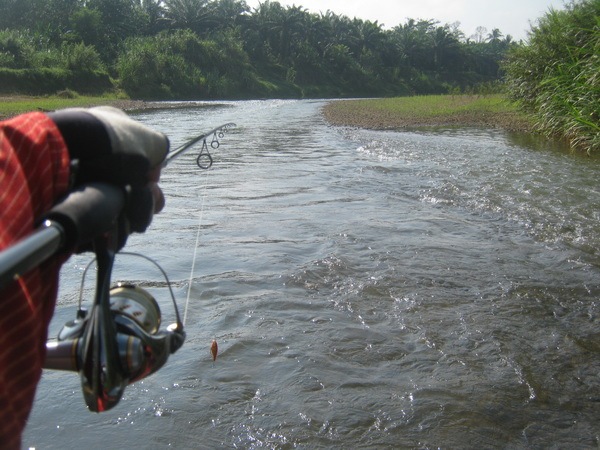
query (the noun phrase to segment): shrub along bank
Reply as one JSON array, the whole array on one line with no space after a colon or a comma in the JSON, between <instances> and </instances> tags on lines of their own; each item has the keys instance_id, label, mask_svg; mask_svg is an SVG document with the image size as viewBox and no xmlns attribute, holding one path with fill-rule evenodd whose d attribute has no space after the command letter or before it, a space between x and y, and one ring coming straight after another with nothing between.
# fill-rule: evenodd
<instances>
[{"instance_id":1,"label":"shrub along bank","mask_svg":"<svg viewBox=\"0 0 600 450\"><path fill-rule=\"evenodd\" d=\"M113 83L107 73L103 72L79 72L65 69L57 68L16 69L4 68L0 67L0 94L7 94L26 93L32 95L41 95L63 91L68 89L76 91L83 94L100 94L114 89Z\"/></svg>"},{"instance_id":2,"label":"shrub along bank","mask_svg":"<svg viewBox=\"0 0 600 450\"><path fill-rule=\"evenodd\" d=\"M532 28L528 45L513 49L505 66L509 93L524 109L536 116L536 127L547 135L566 139L572 147L589 152L600 152L600 0L586 0L572 3L563 11L551 10Z\"/></svg>"}]
</instances>

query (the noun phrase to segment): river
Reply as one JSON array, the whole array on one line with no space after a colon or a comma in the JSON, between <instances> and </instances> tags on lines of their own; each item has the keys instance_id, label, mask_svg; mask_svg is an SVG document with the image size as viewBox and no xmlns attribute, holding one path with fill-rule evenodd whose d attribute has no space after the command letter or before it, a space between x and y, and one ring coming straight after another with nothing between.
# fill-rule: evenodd
<instances>
[{"instance_id":1,"label":"river","mask_svg":"<svg viewBox=\"0 0 600 450\"><path fill-rule=\"evenodd\" d=\"M144 112L135 117L169 135L174 148L196 134L226 122L238 123L212 152L215 164L208 172L197 169L192 153L175 160L162 175L167 204L146 234L131 236L126 249L156 259L170 276L182 315L185 308L187 341L159 372L129 387L115 409L99 414L87 412L76 373L45 371L24 437L23 446L43 449L168 448L598 448L600 444L600 224L599 159L573 155L554 144L496 130L452 129L377 132L328 126L320 114L324 101L272 101L202 103L196 108ZM165 325L175 318L161 274L143 259L123 255L114 276L147 287L160 302ZM62 268L60 298L51 330L52 337L75 314L81 276L89 255L75 256ZM219 356L214 364L209 351L212 339L219 341Z\"/></svg>"}]
</instances>

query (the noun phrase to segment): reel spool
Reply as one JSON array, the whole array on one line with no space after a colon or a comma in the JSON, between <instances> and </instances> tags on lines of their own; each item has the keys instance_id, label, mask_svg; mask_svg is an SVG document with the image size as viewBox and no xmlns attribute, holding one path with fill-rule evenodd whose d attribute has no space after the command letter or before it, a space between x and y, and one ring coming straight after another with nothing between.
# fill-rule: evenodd
<instances>
[{"instance_id":1,"label":"reel spool","mask_svg":"<svg viewBox=\"0 0 600 450\"><path fill-rule=\"evenodd\" d=\"M122 314L132 319L145 330L148 334L154 334L158 332L161 321L161 314L159 306L154 297L147 291L134 285L120 283L110 290L110 299L111 311Z\"/></svg>"}]
</instances>

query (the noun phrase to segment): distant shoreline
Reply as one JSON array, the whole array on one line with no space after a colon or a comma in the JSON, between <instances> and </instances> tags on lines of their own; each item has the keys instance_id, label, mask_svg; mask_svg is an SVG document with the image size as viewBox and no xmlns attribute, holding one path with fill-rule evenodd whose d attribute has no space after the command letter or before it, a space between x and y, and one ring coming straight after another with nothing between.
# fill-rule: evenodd
<instances>
[{"instance_id":1,"label":"distant shoreline","mask_svg":"<svg viewBox=\"0 0 600 450\"><path fill-rule=\"evenodd\" d=\"M531 133L534 129L533 122L499 95L487 97L461 95L435 95L391 98L387 99L330 100L322 109L323 116L331 125L366 128L377 130L446 127L463 127L494 128ZM201 105L203 101L164 102L104 97L79 97L75 98L10 96L0 96L0 119L5 119L29 111L39 111L46 112L69 107L90 107L102 105L110 105L130 113L154 110L193 108Z\"/></svg>"},{"instance_id":2,"label":"distant shoreline","mask_svg":"<svg viewBox=\"0 0 600 450\"><path fill-rule=\"evenodd\" d=\"M80 107L87 108L97 106L112 106L128 112L138 112L151 110L178 109L197 107L203 101L175 102L171 103L165 102L125 99L119 99L107 97L83 97L71 98L49 97L9 96L0 96L0 121L23 113L33 111L48 112L63 108Z\"/></svg>"},{"instance_id":3,"label":"distant shoreline","mask_svg":"<svg viewBox=\"0 0 600 450\"><path fill-rule=\"evenodd\" d=\"M412 128L455 127L498 128L510 131L533 132L533 125L530 119L512 107L495 109L491 108L483 110L477 108L471 109L459 108L431 116L422 114L416 109L412 109L408 114L379 109L374 106L379 104L386 99L360 100L344 100L332 99L324 107L322 111L326 120L333 125L352 126L377 130ZM171 108L176 109L195 107L202 102L184 102L171 104L163 102L158 102L134 100L118 100L108 104L129 112ZM411 102L420 97L406 97L386 100L401 102ZM443 110L442 106L450 96L430 96L438 99L440 103L439 110ZM454 96L469 102L476 103L477 96Z\"/></svg>"}]
</instances>

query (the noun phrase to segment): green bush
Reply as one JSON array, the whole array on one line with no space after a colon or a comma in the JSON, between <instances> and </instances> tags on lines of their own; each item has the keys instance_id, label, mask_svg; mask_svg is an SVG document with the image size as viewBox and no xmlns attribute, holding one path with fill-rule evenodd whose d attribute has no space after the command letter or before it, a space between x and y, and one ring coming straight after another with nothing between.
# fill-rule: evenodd
<instances>
[{"instance_id":1,"label":"green bush","mask_svg":"<svg viewBox=\"0 0 600 450\"><path fill-rule=\"evenodd\" d=\"M105 70L99 54L93 46L82 43L63 43L61 48L62 58L62 63L66 69L78 72L101 72Z\"/></svg>"},{"instance_id":2,"label":"green bush","mask_svg":"<svg viewBox=\"0 0 600 450\"><path fill-rule=\"evenodd\" d=\"M111 81L107 74L103 72L96 72L80 73L58 68L24 69L18 69L0 68L0 93L5 94L12 94L17 93L33 95L42 95L53 94L59 91L72 90L82 93L89 94L101 94L110 90L113 88Z\"/></svg>"},{"instance_id":3,"label":"green bush","mask_svg":"<svg viewBox=\"0 0 600 450\"><path fill-rule=\"evenodd\" d=\"M249 97L253 94L265 94L265 85L259 80L239 42L224 35L218 40L202 40L190 30L180 30L172 33L162 32L155 36L131 38L126 41L116 66L122 88L132 97L156 99L177 98L185 99L196 98L215 98L219 97L234 98Z\"/></svg>"},{"instance_id":4,"label":"green bush","mask_svg":"<svg viewBox=\"0 0 600 450\"><path fill-rule=\"evenodd\" d=\"M156 37L140 38L132 38L126 41L124 49L117 62L117 70L121 83L122 88L131 96L141 98L161 99L166 98L192 98L202 94L201 73L180 54L185 47L185 42L181 42L181 36L175 35L169 37L161 34Z\"/></svg>"},{"instance_id":5,"label":"green bush","mask_svg":"<svg viewBox=\"0 0 600 450\"><path fill-rule=\"evenodd\" d=\"M532 28L528 45L517 48L511 52L505 64L508 92L513 99L519 102L522 107L536 116L538 128L545 134L567 138L575 147L591 151L600 149L600 54L600 0L584 0L570 5L565 11L552 10L539 20L537 25Z\"/></svg>"},{"instance_id":6,"label":"green bush","mask_svg":"<svg viewBox=\"0 0 600 450\"><path fill-rule=\"evenodd\" d=\"M65 42L58 48L50 44L47 39L33 34L27 30L2 30L0 34L0 67L18 69L61 68L77 72L104 72L105 68L95 47L79 42L74 43Z\"/></svg>"},{"instance_id":7,"label":"green bush","mask_svg":"<svg viewBox=\"0 0 600 450\"><path fill-rule=\"evenodd\" d=\"M25 31L5 29L7 30L0 30L0 67L15 68L27 68L32 67L32 56L35 51L31 36Z\"/></svg>"}]
</instances>

